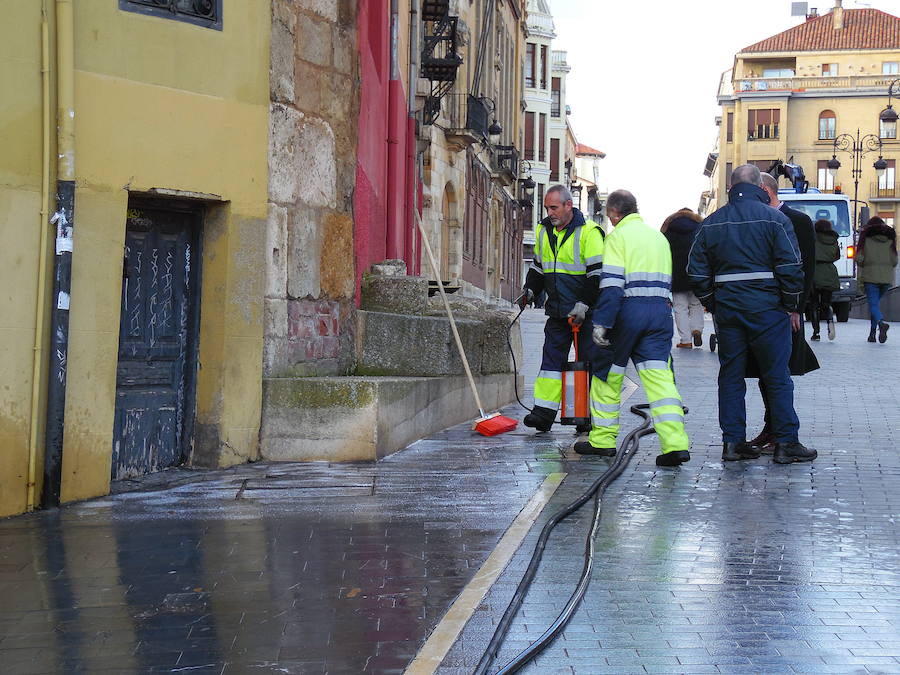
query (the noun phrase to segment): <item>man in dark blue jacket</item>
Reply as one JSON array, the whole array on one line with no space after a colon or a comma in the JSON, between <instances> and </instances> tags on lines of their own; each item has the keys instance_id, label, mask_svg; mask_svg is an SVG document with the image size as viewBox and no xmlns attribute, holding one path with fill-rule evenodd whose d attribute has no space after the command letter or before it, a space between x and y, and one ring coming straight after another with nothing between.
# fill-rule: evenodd
<instances>
[{"instance_id":1,"label":"man in dark blue jacket","mask_svg":"<svg viewBox=\"0 0 900 675\"><path fill-rule=\"evenodd\" d=\"M790 375L791 331L800 329L799 307L804 286L802 263L797 240L790 220L783 214L769 207L769 197L761 187L760 170L749 164L740 166L732 172L728 204L707 218L698 233L689 257L688 271L695 294L715 318L720 366L718 381L719 420L723 435L723 461L757 458L761 452L746 442L745 373L749 352L755 357L768 393L768 408L776 441L774 461L778 463L809 461L816 457L816 451L805 447L798 441L799 423L793 404L793 385Z\"/></svg>"}]
</instances>

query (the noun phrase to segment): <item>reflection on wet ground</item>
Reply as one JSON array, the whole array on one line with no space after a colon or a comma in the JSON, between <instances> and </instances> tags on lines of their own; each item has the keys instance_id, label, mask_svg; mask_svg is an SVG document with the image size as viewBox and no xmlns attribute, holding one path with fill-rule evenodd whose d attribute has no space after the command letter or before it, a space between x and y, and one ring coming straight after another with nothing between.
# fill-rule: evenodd
<instances>
[{"instance_id":1,"label":"reflection on wet ground","mask_svg":"<svg viewBox=\"0 0 900 675\"><path fill-rule=\"evenodd\" d=\"M156 476L111 497L0 522L0 673L198 672L203 673L400 673L547 474L561 470L570 474L544 514L576 495L605 468L604 459L579 459L568 450L575 436L567 429L537 436L522 430L496 438L475 437L463 426L433 436L377 464L254 464L216 472L177 470ZM824 369L796 383L804 438L820 449L814 465L776 466L766 459L724 465L720 462L715 407L715 357L704 349L675 354L681 392L691 409L692 461L677 471L655 468L656 441L650 437L622 478L609 490L598 544L599 560L587 597L571 627L528 672L599 673L900 672L900 535L900 467L897 432L899 366L893 361L871 362L863 323L843 324L838 341L815 346ZM552 621L580 570L586 515L561 527L500 660L507 658ZM471 672L526 563L537 527L468 624L439 673ZM530 316L525 344L539 344L539 316ZM751 419L759 420L758 394L752 393ZM525 371L537 370L532 357Z\"/></svg>"}]
</instances>

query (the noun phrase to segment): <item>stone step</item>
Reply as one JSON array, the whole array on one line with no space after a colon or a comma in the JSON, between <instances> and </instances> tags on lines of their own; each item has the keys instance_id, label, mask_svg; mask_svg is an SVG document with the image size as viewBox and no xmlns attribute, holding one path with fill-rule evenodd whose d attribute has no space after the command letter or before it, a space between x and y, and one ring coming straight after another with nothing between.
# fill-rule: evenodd
<instances>
[{"instance_id":1,"label":"stone step","mask_svg":"<svg viewBox=\"0 0 900 675\"><path fill-rule=\"evenodd\" d=\"M260 435L261 459L280 461L353 461L376 460L406 447L413 442L441 430L479 417L467 379L463 377L349 377L267 378L263 380L263 411ZM515 400L513 374L477 376L476 383L487 412L494 411ZM523 390L523 383L520 377L518 387Z\"/></svg>"}]
</instances>

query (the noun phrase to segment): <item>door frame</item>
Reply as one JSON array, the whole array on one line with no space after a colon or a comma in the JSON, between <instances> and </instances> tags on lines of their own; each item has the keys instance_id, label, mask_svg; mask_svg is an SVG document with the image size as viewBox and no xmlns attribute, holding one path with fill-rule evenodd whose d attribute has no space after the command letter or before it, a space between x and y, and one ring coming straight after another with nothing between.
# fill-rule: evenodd
<instances>
[{"instance_id":1,"label":"door frame","mask_svg":"<svg viewBox=\"0 0 900 675\"><path fill-rule=\"evenodd\" d=\"M196 416L196 398L199 362L200 321L202 290L203 227L206 213L206 203L200 200L171 198L132 192L128 195L127 210L144 208L182 213L190 217L191 225L189 240L192 250L190 261L191 286L188 293L189 312L187 322L184 405L184 418L181 438L177 439L180 444L179 465L187 464L192 454L194 441L194 431ZM127 214L125 234L127 236ZM118 393L118 382L115 389Z\"/></svg>"}]
</instances>

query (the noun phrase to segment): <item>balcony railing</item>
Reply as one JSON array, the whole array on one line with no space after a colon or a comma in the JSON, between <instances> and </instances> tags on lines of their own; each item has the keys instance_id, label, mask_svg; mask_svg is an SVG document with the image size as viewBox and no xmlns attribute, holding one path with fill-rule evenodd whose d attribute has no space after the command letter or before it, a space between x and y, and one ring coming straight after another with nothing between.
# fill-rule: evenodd
<instances>
[{"instance_id":1,"label":"balcony railing","mask_svg":"<svg viewBox=\"0 0 900 675\"><path fill-rule=\"evenodd\" d=\"M455 138L467 145L487 139L489 111L487 105L480 99L468 94L449 94L444 97L443 113L448 123L445 132L448 138Z\"/></svg>"},{"instance_id":2,"label":"balcony railing","mask_svg":"<svg viewBox=\"0 0 900 675\"><path fill-rule=\"evenodd\" d=\"M880 183L871 183L869 190L869 199L895 199L900 200L900 187L895 183L878 185Z\"/></svg>"},{"instance_id":3,"label":"balcony railing","mask_svg":"<svg viewBox=\"0 0 900 675\"><path fill-rule=\"evenodd\" d=\"M504 146L500 145L495 147L495 152L493 156L493 172L503 174L509 184L515 181L518 176L520 159L519 152L515 146Z\"/></svg>"},{"instance_id":4,"label":"balcony railing","mask_svg":"<svg viewBox=\"0 0 900 675\"><path fill-rule=\"evenodd\" d=\"M803 91L823 89L884 89L885 91L896 76L886 75L854 75L852 76L824 76L773 78L743 78L735 80L733 92L737 95L749 92L778 91ZM720 95L728 95L728 91L720 87Z\"/></svg>"}]
</instances>

